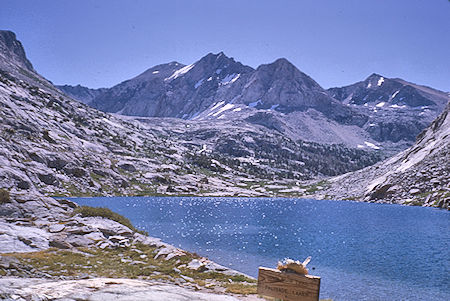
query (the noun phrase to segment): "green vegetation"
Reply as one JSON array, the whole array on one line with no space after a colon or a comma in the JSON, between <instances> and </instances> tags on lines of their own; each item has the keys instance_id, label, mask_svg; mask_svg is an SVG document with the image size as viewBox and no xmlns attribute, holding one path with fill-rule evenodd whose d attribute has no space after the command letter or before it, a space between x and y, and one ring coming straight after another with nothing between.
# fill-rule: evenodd
<instances>
[{"instance_id":1,"label":"green vegetation","mask_svg":"<svg viewBox=\"0 0 450 301\"><path fill-rule=\"evenodd\" d=\"M247 295L250 294L256 294L257 290L257 289L256 285L252 284L244 283L231 283L226 286L226 292L237 294Z\"/></svg>"},{"instance_id":2,"label":"green vegetation","mask_svg":"<svg viewBox=\"0 0 450 301\"><path fill-rule=\"evenodd\" d=\"M145 231L139 230L135 228L132 224L129 219L119 214L114 212L107 208L84 206L75 208L73 214L79 214L84 217L101 217L109 219L117 222L129 228L133 231L146 235L149 235Z\"/></svg>"},{"instance_id":3,"label":"green vegetation","mask_svg":"<svg viewBox=\"0 0 450 301\"><path fill-rule=\"evenodd\" d=\"M0 204L6 203L10 202L10 196L9 191L8 191L5 189L0 189Z\"/></svg>"},{"instance_id":4,"label":"green vegetation","mask_svg":"<svg viewBox=\"0 0 450 301\"><path fill-rule=\"evenodd\" d=\"M191 252L168 260L164 258L154 258L159 249L148 245L138 244L132 247L111 249L87 248L79 248L74 251L62 250L53 248L37 252L3 254L15 257L23 264L55 277L61 276L76 277L81 277L87 274L93 277L125 278L149 280L161 280L177 283L180 278L199 286L207 288L222 287L231 293L246 294L256 294L256 280L241 276L231 276L221 273L205 271L201 269L193 270L185 267L191 260L199 256ZM0 267L0 276L4 272Z\"/></svg>"},{"instance_id":5,"label":"green vegetation","mask_svg":"<svg viewBox=\"0 0 450 301\"><path fill-rule=\"evenodd\" d=\"M406 205L415 206L421 206L423 205L423 201L421 200L416 199L408 202L403 203Z\"/></svg>"}]
</instances>

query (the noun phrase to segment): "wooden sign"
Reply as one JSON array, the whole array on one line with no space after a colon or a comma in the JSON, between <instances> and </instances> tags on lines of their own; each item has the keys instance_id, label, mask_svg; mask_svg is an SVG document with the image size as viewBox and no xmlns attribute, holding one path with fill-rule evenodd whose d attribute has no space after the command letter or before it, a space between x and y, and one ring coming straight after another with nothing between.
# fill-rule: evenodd
<instances>
[{"instance_id":1,"label":"wooden sign","mask_svg":"<svg viewBox=\"0 0 450 301\"><path fill-rule=\"evenodd\" d=\"M277 298L287 301L319 301L320 281L320 277L308 275L302 275L294 273L282 272L276 269L260 267L258 277L257 293L260 295Z\"/></svg>"}]
</instances>

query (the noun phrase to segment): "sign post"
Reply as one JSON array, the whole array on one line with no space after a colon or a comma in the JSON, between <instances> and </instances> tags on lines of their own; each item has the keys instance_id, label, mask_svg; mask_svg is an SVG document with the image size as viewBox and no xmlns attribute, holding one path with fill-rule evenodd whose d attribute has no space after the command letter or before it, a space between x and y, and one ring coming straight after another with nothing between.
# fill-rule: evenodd
<instances>
[{"instance_id":1,"label":"sign post","mask_svg":"<svg viewBox=\"0 0 450 301\"><path fill-rule=\"evenodd\" d=\"M302 275L294 273L285 272L275 269L260 267L259 269L258 278L257 293L264 296L277 298L286 301L319 301L320 283L320 277L308 275Z\"/></svg>"}]
</instances>

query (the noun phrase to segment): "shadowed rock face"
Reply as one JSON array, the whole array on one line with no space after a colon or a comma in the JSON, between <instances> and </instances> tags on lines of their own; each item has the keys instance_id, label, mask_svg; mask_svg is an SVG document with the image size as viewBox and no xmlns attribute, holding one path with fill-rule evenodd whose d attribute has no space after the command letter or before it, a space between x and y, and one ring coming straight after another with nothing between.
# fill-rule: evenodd
<instances>
[{"instance_id":1,"label":"shadowed rock face","mask_svg":"<svg viewBox=\"0 0 450 301\"><path fill-rule=\"evenodd\" d=\"M88 104L94 99L98 96L100 95L107 90L106 88L94 89L87 88L80 85L75 86L67 85L61 85L59 86L55 86L59 89L64 93L69 96L86 104Z\"/></svg>"},{"instance_id":2,"label":"shadowed rock face","mask_svg":"<svg viewBox=\"0 0 450 301\"><path fill-rule=\"evenodd\" d=\"M14 32L8 31L0 30L0 60L4 64L10 64L12 63L28 70L28 71L35 72L31 63L26 57L24 49L20 41L17 40Z\"/></svg>"}]
</instances>

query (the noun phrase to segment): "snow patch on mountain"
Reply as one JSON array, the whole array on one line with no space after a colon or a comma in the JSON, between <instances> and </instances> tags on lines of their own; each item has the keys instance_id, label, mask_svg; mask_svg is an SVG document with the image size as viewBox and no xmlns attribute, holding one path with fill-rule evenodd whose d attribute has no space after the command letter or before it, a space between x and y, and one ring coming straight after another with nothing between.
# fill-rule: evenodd
<instances>
[{"instance_id":1,"label":"snow patch on mountain","mask_svg":"<svg viewBox=\"0 0 450 301\"><path fill-rule=\"evenodd\" d=\"M177 70L169 77L165 79L165 81L169 81L173 80L190 71L195 65L196 64L191 64Z\"/></svg>"},{"instance_id":2,"label":"snow patch on mountain","mask_svg":"<svg viewBox=\"0 0 450 301\"><path fill-rule=\"evenodd\" d=\"M365 143L365 145L369 147L377 150L381 148L372 143L367 141L363 142Z\"/></svg>"},{"instance_id":3,"label":"snow patch on mountain","mask_svg":"<svg viewBox=\"0 0 450 301\"><path fill-rule=\"evenodd\" d=\"M235 106L232 104L227 104L221 108L216 112L213 114L211 115L216 116L222 113L227 110L231 109Z\"/></svg>"},{"instance_id":4,"label":"snow patch on mountain","mask_svg":"<svg viewBox=\"0 0 450 301\"><path fill-rule=\"evenodd\" d=\"M404 105L398 106L400 105L395 104L390 106L392 108L406 108L406 106Z\"/></svg>"},{"instance_id":5,"label":"snow patch on mountain","mask_svg":"<svg viewBox=\"0 0 450 301\"><path fill-rule=\"evenodd\" d=\"M398 90L392 94L391 99L394 99L396 96L400 91Z\"/></svg>"},{"instance_id":6,"label":"snow patch on mountain","mask_svg":"<svg viewBox=\"0 0 450 301\"><path fill-rule=\"evenodd\" d=\"M213 105L213 107L209 110L212 111L221 106L226 102L223 101L221 101L217 103Z\"/></svg>"},{"instance_id":7,"label":"snow patch on mountain","mask_svg":"<svg viewBox=\"0 0 450 301\"><path fill-rule=\"evenodd\" d=\"M240 75L241 74L232 73L234 74L228 74L221 80L221 84L223 85L227 85L234 82L239 79Z\"/></svg>"}]
</instances>

